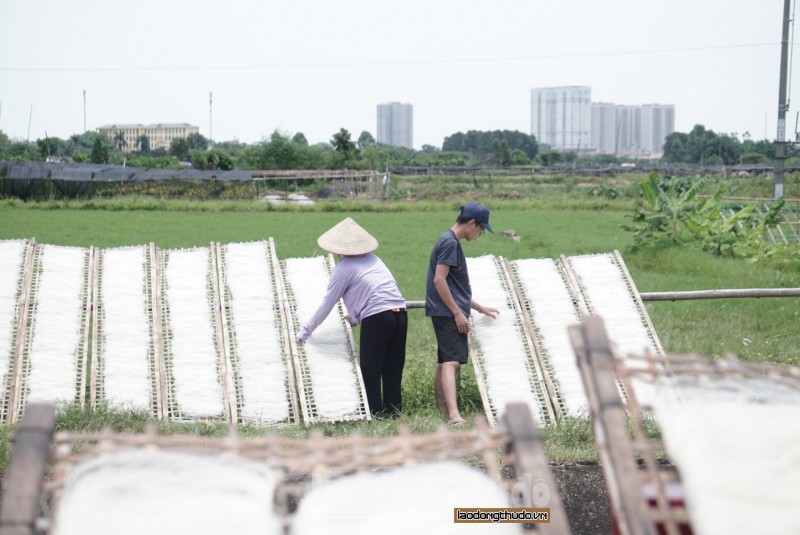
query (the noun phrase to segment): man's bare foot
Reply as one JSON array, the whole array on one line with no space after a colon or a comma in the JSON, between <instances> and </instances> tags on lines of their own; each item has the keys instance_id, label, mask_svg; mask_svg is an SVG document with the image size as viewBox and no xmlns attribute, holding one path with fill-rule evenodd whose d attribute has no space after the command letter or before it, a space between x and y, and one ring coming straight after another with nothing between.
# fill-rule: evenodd
<instances>
[{"instance_id":1,"label":"man's bare foot","mask_svg":"<svg viewBox=\"0 0 800 535\"><path fill-rule=\"evenodd\" d=\"M466 423L464 419L459 417L458 418L450 419L448 422L449 425L452 425L457 426L462 425Z\"/></svg>"}]
</instances>

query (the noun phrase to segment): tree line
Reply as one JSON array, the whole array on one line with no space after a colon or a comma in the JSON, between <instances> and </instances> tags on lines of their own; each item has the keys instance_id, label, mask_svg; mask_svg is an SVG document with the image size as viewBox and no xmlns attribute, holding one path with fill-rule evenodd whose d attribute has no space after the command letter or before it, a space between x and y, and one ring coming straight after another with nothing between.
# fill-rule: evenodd
<instances>
[{"instance_id":1,"label":"tree line","mask_svg":"<svg viewBox=\"0 0 800 535\"><path fill-rule=\"evenodd\" d=\"M502 130L457 132L445 138L441 148L426 144L419 150L378 144L369 132L364 131L354 140L350 132L342 127L328 142L310 145L302 132L292 135L277 130L260 142L249 144L232 141L213 143L197 132L184 139L174 139L168 149L151 149L147 135L140 136L130 152L121 133L111 139L100 133L89 131L71 136L67 139L51 138L38 139L34 142L11 140L0 130L0 160L40 160L52 159L82 163L107 163L149 168L180 169L188 162L193 168L208 170L348 169L363 170L383 170L399 166L433 167L486 166L504 167L526 165L542 166L575 165L591 167L618 164L636 160L603 154L580 155L573 152L552 150L539 144L534 136L517 131ZM665 139L662 162L710 165L758 164L772 162L775 154L775 144L766 140L754 141L747 137L741 142L735 134L718 134L702 125L697 125L688 133L675 132ZM790 160L797 160L800 155L793 144L787 144L787 154Z\"/></svg>"}]
</instances>

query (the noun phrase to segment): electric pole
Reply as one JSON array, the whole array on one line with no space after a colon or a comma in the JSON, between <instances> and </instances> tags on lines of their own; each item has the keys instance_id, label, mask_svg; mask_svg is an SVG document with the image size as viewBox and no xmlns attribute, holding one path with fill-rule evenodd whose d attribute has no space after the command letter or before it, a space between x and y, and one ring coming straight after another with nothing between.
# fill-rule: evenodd
<instances>
[{"instance_id":1,"label":"electric pole","mask_svg":"<svg viewBox=\"0 0 800 535\"><path fill-rule=\"evenodd\" d=\"M213 138L213 126L212 105L212 101L213 93L209 91L209 146L212 142Z\"/></svg>"},{"instance_id":2,"label":"electric pole","mask_svg":"<svg viewBox=\"0 0 800 535\"><path fill-rule=\"evenodd\" d=\"M786 155L785 126L786 119L786 112L788 111L787 92L788 39L789 34L790 12L790 6L791 0L784 0L784 11L782 25L779 94L777 135L773 183L773 198L776 200L784 196L784 171Z\"/></svg>"},{"instance_id":3,"label":"electric pole","mask_svg":"<svg viewBox=\"0 0 800 535\"><path fill-rule=\"evenodd\" d=\"M84 118L83 125L83 132L85 133L87 129L86 128L86 90L83 90L83 120Z\"/></svg>"}]
</instances>

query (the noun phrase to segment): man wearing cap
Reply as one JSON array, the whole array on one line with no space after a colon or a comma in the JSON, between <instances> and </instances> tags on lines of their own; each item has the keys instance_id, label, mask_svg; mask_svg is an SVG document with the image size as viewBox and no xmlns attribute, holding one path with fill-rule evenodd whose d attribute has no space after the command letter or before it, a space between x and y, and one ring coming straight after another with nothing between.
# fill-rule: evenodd
<instances>
[{"instance_id":1,"label":"man wearing cap","mask_svg":"<svg viewBox=\"0 0 800 535\"><path fill-rule=\"evenodd\" d=\"M378 248L378 241L352 219L348 217L321 235L316 242L322 249L340 256L340 260L332 272L323 301L311 319L302 326L296 338L304 342L325 319L339 299L343 299L352 325L361 325L359 359L370 411L374 414L394 415L402 409L401 382L405 359L405 351L407 332L407 315L405 301L392 274L382 261L372 252Z\"/></svg>"},{"instance_id":2,"label":"man wearing cap","mask_svg":"<svg viewBox=\"0 0 800 535\"><path fill-rule=\"evenodd\" d=\"M438 344L438 362L435 378L435 390L439 409L445 411L449 423L458 425L464 422L458 410L456 391L456 375L460 365L467 363L468 353L469 316L471 308L495 319L499 313L498 309L482 306L473 300L466 260L460 242L463 238L469 241L479 238L487 230L493 234L489 221L489 209L480 203L470 202L461 207L461 211L454 225L438 238L431 252L426 287L426 315L431 317Z\"/></svg>"}]
</instances>

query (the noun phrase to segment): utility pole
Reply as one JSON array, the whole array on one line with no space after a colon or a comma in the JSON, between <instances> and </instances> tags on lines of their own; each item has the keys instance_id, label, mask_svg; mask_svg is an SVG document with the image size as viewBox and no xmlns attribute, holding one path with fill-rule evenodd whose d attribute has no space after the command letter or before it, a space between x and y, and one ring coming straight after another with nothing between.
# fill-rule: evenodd
<instances>
[{"instance_id":1,"label":"utility pole","mask_svg":"<svg viewBox=\"0 0 800 535\"><path fill-rule=\"evenodd\" d=\"M26 142L26 148L28 144L30 139L30 131L32 119L33 102L31 102L30 109L28 126Z\"/></svg>"},{"instance_id":2,"label":"utility pole","mask_svg":"<svg viewBox=\"0 0 800 535\"><path fill-rule=\"evenodd\" d=\"M785 126L786 111L788 111L787 92L788 41L789 34L790 12L790 6L791 0L784 0L784 10L782 26L779 95L777 135L773 182L773 198L776 200L784 196L784 171L786 155Z\"/></svg>"},{"instance_id":3,"label":"utility pole","mask_svg":"<svg viewBox=\"0 0 800 535\"><path fill-rule=\"evenodd\" d=\"M209 145L210 145L213 139L213 126L212 105L212 101L213 93L209 91Z\"/></svg>"},{"instance_id":4,"label":"utility pole","mask_svg":"<svg viewBox=\"0 0 800 535\"><path fill-rule=\"evenodd\" d=\"M83 125L83 130L84 134L87 130L86 125L86 90L83 90L83 120L84 118Z\"/></svg>"}]
</instances>

